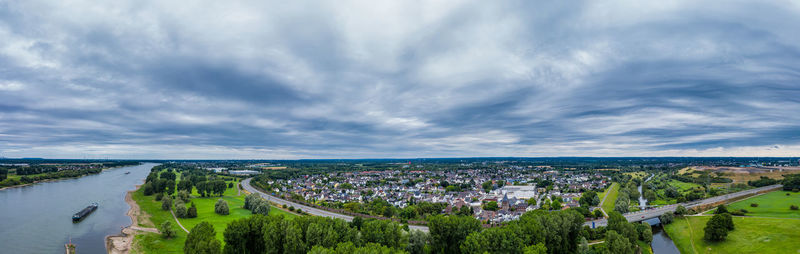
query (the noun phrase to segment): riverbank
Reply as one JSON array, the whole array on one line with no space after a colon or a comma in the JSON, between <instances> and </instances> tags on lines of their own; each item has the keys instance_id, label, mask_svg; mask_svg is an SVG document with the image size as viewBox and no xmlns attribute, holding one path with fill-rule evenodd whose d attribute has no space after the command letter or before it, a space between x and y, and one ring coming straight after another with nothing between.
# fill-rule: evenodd
<instances>
[{"instance_id":1,"label":"riverbank","mask_svg":"<svg viewBox=\"0 0 800 254\"><path fill-rule=\"evenodd\" d=\"M131 207L126 214L131 220L131 225L122 229L120 234L106 236L106 245L107 253L118 254L125 254L130 253L135 235L139 231L143 231L155 233L160 233L156 228L146 228L138 226L139 224L139 217L141 214L141 210L138 204L133 200L132 196L134 192L138 191L141 185L137 185L135 190L128 191L125 197L125 202Z\"/></svg>"},{"instance_id":2,"label":"riverbank","mask_svg":"<svg viewBox=\"0 0 800 254\"><path fill-rule=\"evenodd\" d=\"M99 174L108 170L124 167L128 167L126 166L115 166L113 167L105 168L100 171L101 172L95 173L90 173L72 177L68 177L49 179L41 180L28 183L4 187L0 188L0 192L7 189L23 187L32 185L40 183L55 182L59 181L72 179L76 179L87 176Z\"/></svg>"}]
</instances>

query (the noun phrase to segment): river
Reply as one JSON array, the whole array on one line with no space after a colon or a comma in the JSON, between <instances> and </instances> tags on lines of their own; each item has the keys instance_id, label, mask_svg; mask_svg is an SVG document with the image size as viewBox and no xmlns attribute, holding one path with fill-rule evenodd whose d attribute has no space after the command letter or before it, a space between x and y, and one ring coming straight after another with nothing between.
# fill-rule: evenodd
<instances>
[{"instance_id":1,"label":"river","mask_svg":"<svg viewBox=\"0 0 800 254\"><path fill-rule=\"evenodd\" d=\"M130 225L131 221L126 214L130 207L124 200L127 191L135 189L135 185L141 184L153 166L158 164L146 163L141 165L106 170L98 174L78 178L39 183L33 185L8 189L0 191L0 244L0 253L64 253L64 244L71 240L76 246L77 252L83 254L106 253L104 236L119 234L122 227ZM73 223L71 219L72 215L93 202L99 203L99 208L79 223Z\"/></svg>"},{"instance_id":2,"label":"river","mask_svg":"<svg viewBox=\"0 0 800 254\"><path fill-rule=\"evenodd\" d=\"M680 254L675 244L662 228L662 225L656 225L652 227L653 233L653 239L651 243L651 247L654 254ZM649 177L638 186L638 190L640 194L639 201L641 211L642 210L646 209L647 201L644 197L643 190L643 184L650 180L655 176L652 173L650 177Z\"/></svg>"}]
</instances>

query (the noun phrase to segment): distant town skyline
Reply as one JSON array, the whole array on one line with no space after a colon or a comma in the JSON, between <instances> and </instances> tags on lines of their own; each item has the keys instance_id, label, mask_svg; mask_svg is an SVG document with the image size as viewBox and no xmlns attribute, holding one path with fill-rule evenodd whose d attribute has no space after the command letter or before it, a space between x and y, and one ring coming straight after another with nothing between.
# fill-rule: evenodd
<instances>
[{"instance_id":1,"label":"distant town skyline","mask_svg":"<svg viewBox=\"0 0 800 254\"><path fill-rule=\"evenodd\" d=\"M735 1L605 2L498 2L464 1L410 2L401 1L331 2L222 2L120 1L108 2L0 1L0 124L0 155L6 157L117 159L269 159L594 156L599 157L701 156L800 157L800 29L800 3L794 2Z\"/></svg>"}]
</instances>

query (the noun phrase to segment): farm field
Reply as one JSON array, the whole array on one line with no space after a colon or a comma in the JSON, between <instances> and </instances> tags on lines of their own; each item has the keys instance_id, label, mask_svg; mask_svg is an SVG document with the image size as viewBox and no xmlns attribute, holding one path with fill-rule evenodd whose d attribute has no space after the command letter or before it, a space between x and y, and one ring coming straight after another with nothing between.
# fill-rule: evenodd
<instances>
[{"instance_id":1,"label":"farm field","mask_svg":"<svg viewBox=\"0 0 800 254\"><path fill-rule=\"evenodd\" d=\"M780 218L766 218L734 217L735 230L731 231L725 241L717 243L706 242L703 238L705 224L712 216L689 216L682 218L677 218L673 223L666 225L665 230L675 243L681 253L800 253L800 241L796 241L800 236L800 231L796 230L800 225L800 220Z\"/></svg>"}]
</instances>

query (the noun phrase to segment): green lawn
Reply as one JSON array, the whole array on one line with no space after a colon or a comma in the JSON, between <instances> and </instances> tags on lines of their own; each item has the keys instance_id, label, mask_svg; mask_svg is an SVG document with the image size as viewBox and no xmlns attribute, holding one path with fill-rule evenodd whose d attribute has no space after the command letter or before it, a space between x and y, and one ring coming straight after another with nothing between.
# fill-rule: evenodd
<instances>
[{"instance_id":1,"label":"green lawn","mask_svg":"<svg viewBox=\"0 0 800 254\"><path fill-rule=\"evenodd\" d=\"M614 205L619 193L619 187L620 187L619 183L614 182L609 188L608 187L604 193L600 197L602 202L603 198L602 197L607 195L606 199L605 197L605 202L602 203L601 206L606 213L608 213L612 211L614 211Z\"/></svg>"},{"instance_id":2,"label":"green lawn","mask_svg":"<svg viewBox=\"0 0 800 254\"><path fill-rule=\"evenodd\" d=\"M800 206L800 193L796 193L785 191L774 191L766 194L735 202L728 206L728 210L735 210L744 209L748 211L747 216L762 217L787 218L800 218L800 211L796 210L790 210L790 205L795 205ZM750 203L757 203L759 207L750 207ZM791 195L786 196L787 192Z\"/></svg>"},{"instance_id":3,"label":"green lawn","mask_svg":"<svg viewBox=\"0 0 800 254\"><path fill-rule=\"evenodd\" d=\"M699 184L682 182L672 179L667 183L670 185L677 188L680 192L687 192L694 188L701 187Z\"/></svg>"},{"instance_id":4,"label":"green lawn","mask_svg":"<svg viewBox=\"0 0 800 254\"><path fill-rule=\"evenodd\" d=\"M224 243L223 233L228 223L234 220L247 217L251 215L250 211L242 208L244 201L245 192L243 190L237 197L237 190L238 182L235 182L233 188L228 188L223 195L223 197L200 197L196 190L193 190L191 201L197 206L198 214L197 218L183 218L179 219L181 223L187 230L191 230L194 226L204 221L211 223L214 227L217 234L217 238ZM182 253L183 249L183 245L187 234L177 225L169 211L163 211L161 208L161 202L154 200L155 196L144 196L141 188L133 196L134 199L141 208L145 212L150 216L149 219L156 227L166 220L173 222L173 229L178 233L176 238L165 240L159 234L149 233L136 234L135 247L136 251L140 253ZM214 204L221 198L228 203L230 215L219 215L214 212ZM273 206L269 214L280 214L287 218L292 218L298 215L284 211ZM139 225L151 227L154 225Z\"/></svg>"},{"instance_id":5,"label":"green lawn","mask_svg":"<svg viewBox=\"0 0 800 254\"><path fill-rule=\"evenodd\" d=\"M703 238L705 224L712 217L708 216L689 216L684 218L677 218L673 223L666 226L665 230L675 243L681 253L800 253L800 230L796 230L800 225L800 220L790 219L734 217L735 230L730 232L726 240L718 243L706 242Z\"/></svg>"}]
</instances>

